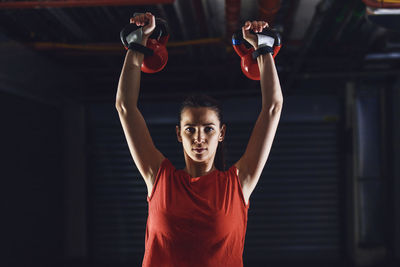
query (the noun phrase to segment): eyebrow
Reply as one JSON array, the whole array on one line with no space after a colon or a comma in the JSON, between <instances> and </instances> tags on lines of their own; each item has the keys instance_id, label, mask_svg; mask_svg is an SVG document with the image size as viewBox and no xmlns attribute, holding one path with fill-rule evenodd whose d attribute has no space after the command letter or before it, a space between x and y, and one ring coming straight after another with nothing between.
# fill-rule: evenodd
<instances>
[{"instance_id":1,"label":"eyebrow","mask_svg":"<svg viewBox=\"0 0 400 267\"><path fill-rule=\"evenodd\" d=\"M203 124L203 126L210 125L214 125L215 127L215 124L213 123L206 123L208 124ZM195 126L195 124L186 124L183 126Z\"/></svg>"}]
</instances>

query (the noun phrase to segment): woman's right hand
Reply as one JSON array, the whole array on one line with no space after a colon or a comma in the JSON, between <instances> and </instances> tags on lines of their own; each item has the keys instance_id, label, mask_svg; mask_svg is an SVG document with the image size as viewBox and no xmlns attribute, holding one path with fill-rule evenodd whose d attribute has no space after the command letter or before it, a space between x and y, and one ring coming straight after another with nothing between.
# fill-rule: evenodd
<instances>
[{"instance_id":1,"label":"woman's right hand","mask_svg":"<svg viewBox=\"0 0 400 267\"><path fill-rule=\"evenodd\" d=\"M134 23L138 26L143 26L142 31L143 29L143 40L142 40L144 44L145 45L149 36L153 33L154 30L156 25L155 20L155 16L150 13L151 12L145 12L147 13L138 14L137 16L133 17L130 19L130 23Z\"/></svg>"}]
</instances>

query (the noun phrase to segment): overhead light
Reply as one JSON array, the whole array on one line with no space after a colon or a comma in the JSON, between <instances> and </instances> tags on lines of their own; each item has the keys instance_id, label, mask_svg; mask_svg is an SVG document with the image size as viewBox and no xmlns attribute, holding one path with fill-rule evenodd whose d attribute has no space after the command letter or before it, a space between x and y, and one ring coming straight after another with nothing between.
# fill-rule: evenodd
<instances>
[{"instance_id":1,"label":"overhead light","mask_svg":"<svg viewBox=\"0 0 400 267\"><path fill-rule=\"evenodd\" d=\"M374 60L391 59L400 59L400 52L393 52L391 53L378 53L368 54L365 56L365 60Z\"/></svg>"},{"instance_id":2,"label":"overhead light","mask_svg":"<svg viewBox=\"0 0 400 267\"><path fill-rule=\"evenodd\" d=\"M367 6L366 9L368 15L399 15L400 13L400 8L390 8L392 9L386 8L372 8Z\"/></svg>"}]
</instances>

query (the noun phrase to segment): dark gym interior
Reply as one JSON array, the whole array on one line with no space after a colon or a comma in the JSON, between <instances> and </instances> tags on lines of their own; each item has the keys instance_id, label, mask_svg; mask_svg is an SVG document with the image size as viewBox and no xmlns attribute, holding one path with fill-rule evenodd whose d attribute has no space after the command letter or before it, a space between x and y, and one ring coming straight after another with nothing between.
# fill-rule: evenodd
<instances>
[{"instance_id":1,"label":"dark gym interior","mask_svg":"<svg viewBox=\"0 0 400 267\"><path fill-rule=\"evenodd\" d=\"M205 93L222 101L227 128L227 166L231 166L243 153L261 106L260 82L248 79L241 71L240 58L232 48L231 34L242 27L246 20L265 20L282 35L282 47L275 59L284 99L281 118L270 154L257 187L251 196L243 261L244 266L339 266L400 266L400 1L364 0L129 0L48 0L44 1L0 1L0 82L2 225L0 266L39 267L140 266L143 258L147 211L146 186L130 155L115 105L117 86L126 51L121 43L119 33L135 12L149 12L168 21L170 38L167 44L169 59L164 70L153 74L142 73L138 105L145 119L155 145L179 168L184 168L181 143L176 140L175 127L178 121L179 104L189 93Z\"/></svg>"}]
</instances>

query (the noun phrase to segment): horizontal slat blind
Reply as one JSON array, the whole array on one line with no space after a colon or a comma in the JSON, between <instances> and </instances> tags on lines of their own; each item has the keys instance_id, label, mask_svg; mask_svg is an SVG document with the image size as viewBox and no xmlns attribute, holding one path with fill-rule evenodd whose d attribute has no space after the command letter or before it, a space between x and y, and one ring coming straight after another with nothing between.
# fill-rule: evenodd
<instances>
[{"instance_id":1,"label":"horizontal slat blind","mask_svg":"<svg viewBox=\"0 0 400 267\"><path fill-rule=\"evenodd\" d=\"M339 215L339 177L342 167L339 159L338 128L337 123L331 122L281 122L278 127L277 133L268 159L256 188L251 196L244 257L245 261L262 262L281 259L301 260L319 260L336 259L340 258L341 230ZM231 162L239 157L244 151L254 125L242 123L229 125L229 153Z\"/></svg>"}]
</instances>

